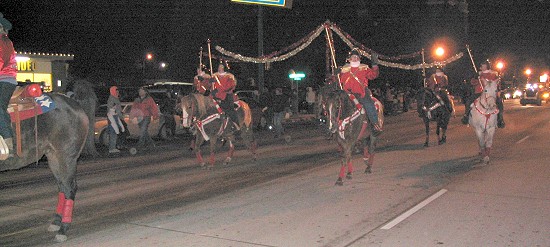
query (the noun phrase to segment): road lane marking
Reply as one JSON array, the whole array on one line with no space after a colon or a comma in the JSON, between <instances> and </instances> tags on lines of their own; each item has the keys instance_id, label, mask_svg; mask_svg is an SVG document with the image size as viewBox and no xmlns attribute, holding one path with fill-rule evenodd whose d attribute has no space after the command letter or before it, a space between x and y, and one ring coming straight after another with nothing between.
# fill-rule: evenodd
<instances>
[{"instance_id":1,"label":"road lane marking","mask_svg":"<svg viewBox=\"0 0 550 247\"><path fill-rule=\"evenodd\" d=\"M380 229L384 230L388 230L390 229L404 220L425 206L442 195L448 191L446 189L442 189L426 199L397 217L396 218L380 228Z\"/></svg>"},{"instance_id":2,"label":"road lane marking","mask_svg":"<svg viewBox=\"0 0 550 247\"><path fill-rule=\"evenodd\" d=\"M520 140L515 143L518 144L519 144L523 142L529 138L531 136L527 136L525 137Z\"/></svg>"}]
</instances>

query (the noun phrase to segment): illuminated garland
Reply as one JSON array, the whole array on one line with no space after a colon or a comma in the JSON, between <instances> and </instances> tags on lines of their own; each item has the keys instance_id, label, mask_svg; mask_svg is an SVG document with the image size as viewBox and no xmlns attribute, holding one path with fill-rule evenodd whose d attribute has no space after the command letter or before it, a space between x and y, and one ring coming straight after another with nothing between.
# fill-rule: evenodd
<instances>
[{"instance_id":1,"label":"illuminated garland","mask_svg":"<svg viewBox=\"0 0 550 247\"><path fill-rule=\"evenodd\" d=\"M353 44L352 48L357 47L370 53L374 52L372 49L368 48L363 44L357 41L347 33L341 29L335 24L331 24L331 29L335 31L340 37L341 39L349 45L349 44ZM414 58L419 56L423 53L420 51L409 54L402 55L396 56L392 56L392 57L380 54L379 53L379 57L380 59L389 60L394 60L392 61Z\"/></svg>"},{"instance_id":2,"label":"illuminated garland","mask_svg":"<svg viewBox=\"0 0 550 247\"><path fill-rule=\"evenodd\" d=\"M241 61L257 63L268 63L282 61L287 59L295 55L310 45L312 41L316 39L324 29L322 25L313 32L308 36L300 40L303 41L301 45L297 45L296 43L291 46L296 46L296 48L289 52L285 54L280 56L266 57L267 56L259 57L249 57L239 54L228 51L223 48L219 46L216 46L215 49L226 56L228 56ZM273 54L279 54L283 52L277 52Z\"/></svg>"},{"instance_id":3,"label":"illuminated garland","mask_svg":"<svg viewBox=\"0 0 550 247\"><path fill-rule=\"evenodd\" d=\"M308 35L291 45L273 53L259 57L250 57L228 51L219 46L215 46L215 49L224 55L231 58L226 60L257 63L269 63L282 61L294 56L310 45L321 33L326 27L330 27L330 29L337 33L340 38L351 48L357 48L361 55L371 60L371 54L375 52L357 41L334 24L333 24L328 21L318 27ZM464 55L461 52L443 61L437 61L430 63L423 63L412 65L403 64L387 61L379 60L379 64L383 66L409 70L415 70L425 68L442 67L459 59ZM422 52L416 52L414 53L392 57L378 54L380 58L387 60L398 60L412 58L419 56ZM334 42L329 37L328 42Z\"/></svg>"}]
</instances>

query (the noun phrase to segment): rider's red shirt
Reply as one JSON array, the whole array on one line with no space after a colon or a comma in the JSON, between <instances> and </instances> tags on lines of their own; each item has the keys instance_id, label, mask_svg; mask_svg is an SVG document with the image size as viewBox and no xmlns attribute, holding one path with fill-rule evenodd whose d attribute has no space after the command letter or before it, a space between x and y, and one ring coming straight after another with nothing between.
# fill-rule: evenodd
<instances>
[{"instance_id":1,"label":"rider's red shirt","mask_svg":"<svg viewBox=\"0 0 550 247\"><path fill-rule=\"evenodd\" d=\"M15 78L17 74L17 64L15 59L16 53L13 48L13 43L11 42L6 34L0 36L0 81L9 81L14 83L12 84L16 84Z\"/></svg>"},{"instance_id":2,"label":"rider's red shirt","mask_svg":"<svg viewBox=\"0 0 550 247\"><path fill-rule=\"evenodd\" d=\"M498 81L499 77L497 72L490 70L486 70L484 71L480 71L479 74L479 79L472 79L471 82L472 85L476 94L481 93L482 93L483 89L483 87L481 83L481 80L494 81Z\"/></svg>"},{"instance_id":3,"label":"rider's red shirt","mask_svg":"<svg viewBox=\"0 0 550 247\"><path fill-rule=\"evenodd\" d=\"M225 72L223 73L218 73L218 72L214 74L214 76L217 80L213 82L213 89L218 89L218 91L215 96L217 98L223 100L225 100L227 93L232 94L236 86L236 80L233 74Z\"/></svg>"},{"instance_id":4,"label":"rider's red shirt","mask_svg":"<svg viewBox=\"0 0 550 247\"><path fill-rule=\"evenodd\" d=\"M362 97L365 97L365 88L368 87L368 81L377 78L379 74L379 70L378 66L373 66L373 68L369 68L366 64L361 64L357 67L353 67L349 64L345 64L340 73L340 80L343 86L343 90L353 93L358 94Z\"/></svg>"}]
</instances>

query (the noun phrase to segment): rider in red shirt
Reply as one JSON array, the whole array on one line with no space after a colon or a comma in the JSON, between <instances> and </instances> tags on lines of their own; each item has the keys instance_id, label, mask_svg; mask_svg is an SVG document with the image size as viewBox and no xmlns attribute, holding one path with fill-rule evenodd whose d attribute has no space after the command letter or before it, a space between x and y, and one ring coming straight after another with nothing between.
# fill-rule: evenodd
<instances>
[{"instance_id":1,"label":"rider in red shirt","mask_svg":"<svg viewBox=\"0 0 550 247\"><path fill-rule=\"evenodd\" d=\"M6 159L11 156L13 156L14 151L13 138L13 133L11 125L11 118L7 110L10 99L17 85L16 74L17 76L17 67L15 58L16 56L12 41L8 37L8 32L12 26L8 20L4 18L2 13L0 13L0 142L3 142L2 147L7 147L7 150L2 149L2 155L0 155L2 159Z\"/></svg>"},{"instance_id":2,"label":"rider in red shirt","mask_svg":"<svg viewBox=\"0 0 550 247\"><path fill-rule=\"evenodd\" d=\"M236 86L236 80L233 74L225 71L225 67L222 62L218 67L218 72L214 73L213 78L210 79L210 83L212 83L212 95L220 102L220 106L222 109L233 122L238 123L237 113L234 107L234 101L233 92Z\"/></svg>"},{"instance_id":3,"label":"rider in red shirt","mask_svg":"<svg viewBox=\"0 0 550 247\"><path fill-rule=\"evenodd\" d=\"M197 74L194 78L194 84L196 91L200 93L201 94L205 95L209 94L206 92L210 90L209 78L210 80L211 76L207 74L199 67L198 69L197 67Z\"/></svg>"},{"instance_id":4,"label":"rider in red shirt","mask_svg":"<svg viewBox=\"0 0 550 247\"><path fill-rule=\"evenodd\" d=\"M382 130L381 126L379 123L378 114L372 98L371 99L372 94L368 86L368 81L377 78L379 74L378 59L378 54L372 54L371 60L372 68L365 64L361 64L360 55L357 49L352 49L350 53L349 63L344 65L340 70L340 81L345 91L353 93L365 109L369 120L373 124L375 131L381 132Z\"/></svg>"},{"instance_id":5,"label":"rider in red shirt","mask_svg":"<svg viewBox=\"0 0 550 247\"><path fill-rule=\"evenodd\" d=\"M483 90L483 86L481 83L482 80L491 81L498 81L500 84L500 77L497 72L491 70L489 62L482 62L479 73L479 78L475 78L471 80L471 84L474 90L474 94L465 104L465 113L462 119L462 124L468 124L471 106L474 100L478 98L481 94ZM497 114L497 124L498 128L505 128L505 123L503 117L503 104L502 100L497 93L496 103L500 113Z\"/></svg>"}]
</instances>

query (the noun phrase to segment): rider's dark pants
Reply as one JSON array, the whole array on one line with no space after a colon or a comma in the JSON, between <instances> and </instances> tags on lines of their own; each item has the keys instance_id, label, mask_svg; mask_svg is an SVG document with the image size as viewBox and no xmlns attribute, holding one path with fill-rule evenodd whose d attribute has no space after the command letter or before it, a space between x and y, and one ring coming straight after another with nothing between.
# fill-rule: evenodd
<instances>
[{"instance_id":1,"label":"rider's dark pants","mask_svg":"<svg viewBox=\"0 0 550 247\"><path fill-rule=\"evenodd\" d=\"M379 119L378 118L378 113L376 109L375 104L371 97L371 91L367 88L366 91L365 97L360 97L360 95L358 94L354 94L357 99L362 104L366 111L367 116L370 122L374 124L378 124Z\"/></svg>"},{"instance_id":2,"label":"rider's dark pants","mask_svg":"<svg viewBox=\"0 0 550 247\"><path fill-rule=\"evenodd\" d=\"M227 93L226 97L224 100L220 100L220 106L222 109L230 119L232 121L236 123L238 123L237 113L234 107L234 101L232 93ZM215 90L211 93L214 95L215 95L217 90Z\"/></svg>"},{"instance_id":3,"label":"rider's dark pants","mask_svg":"<svg viewBox=\"0 0 550 247\"><path fill-rule=\"evenodd\" d=\"M17 85L12 84L8 82L0 82L0 135L4 138L13 138L13 133L11 125L11 119L9 114L7 111L10 99Z\"/></svg>"}]
</instances>

